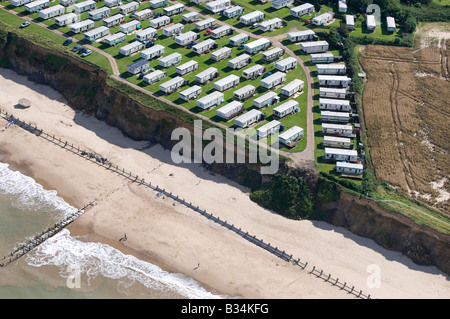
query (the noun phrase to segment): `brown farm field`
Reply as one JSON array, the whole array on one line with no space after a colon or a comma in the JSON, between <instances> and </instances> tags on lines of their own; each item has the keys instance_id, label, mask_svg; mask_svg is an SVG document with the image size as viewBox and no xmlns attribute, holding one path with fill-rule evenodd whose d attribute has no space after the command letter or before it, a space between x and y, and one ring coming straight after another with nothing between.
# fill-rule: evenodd
<instances>
[{"instance_id":1,"label":"brown farm field","mask_svg":"<svg viewBox=\"0 0 450 319\"><path fill-rule=\"evenodd\" d=\"M387 182L401 191L434 207L449 216L450 212L450 161L449 157L450 143L450 83L449 66L450 24L446 24L443 29L441 24L433 27L426 26L417 33L416 47L412 48L387 46L368 46L360 47L359 59L361 66L366 74L366 81L362 100L368 145L377 178Z\"/></svg>"}]
</instances>

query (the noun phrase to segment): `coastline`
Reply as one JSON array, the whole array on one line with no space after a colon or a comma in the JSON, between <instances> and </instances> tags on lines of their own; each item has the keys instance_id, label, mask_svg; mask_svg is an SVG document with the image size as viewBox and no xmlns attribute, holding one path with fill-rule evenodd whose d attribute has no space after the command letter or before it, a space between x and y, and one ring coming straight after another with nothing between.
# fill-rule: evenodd
<instances>
[{"instance_id":1,"label":"coastline","mask_svg":"<svg viewBox=\"0 0 450 319\"><path fill-rule=\"evenodd\" d=\"M13 126L0 133L0 161L9 164L11 168L31 177L47 189L54 189L70 204L79 208L92 201L97 204L68 227L72 236L85 241L103 242L125 253L150 262L169 272L181 273L198 281L207 290L214 294L254 299L277 298L355 298L311 275L305 270L285 262L189 209L181 206L166 198L158 197L154 191L140 187L109 171L27 132L19 127ZM5 97L0 106L16 116L89 151L95 151L113 162L191 202L275 246L312 265L319 267L376 298L449 298L450 292L445 276L434 267L420 267L399 254L382 249L369 239L364 239L322 222L288 220L253 203L248 196L248 190L220 176L214 176L196 164L176 166L170 162L170 152L157 145L133 141L125 137L117 130L93 118L76 113L65 104L63 98L50 88L32 83L8 70L0 69L0 95ZM378 263L383 271L381 288L367 288L367 266ZM13 107L22 96L32 100L32 105L28 110ZM128 238L126 242L118 242L125 232ZM0 124L4 126L5 122L2 118Z\"/></svg>"}]
</instances>

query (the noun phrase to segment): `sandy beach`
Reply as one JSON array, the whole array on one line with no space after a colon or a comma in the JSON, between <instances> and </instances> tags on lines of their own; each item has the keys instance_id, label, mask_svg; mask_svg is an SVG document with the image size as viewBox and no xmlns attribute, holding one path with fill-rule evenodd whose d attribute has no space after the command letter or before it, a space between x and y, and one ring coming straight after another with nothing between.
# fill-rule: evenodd
<instances>
[{"instance_id":1,"label":"sandy beach","mask_svg":"<svg viewBox=\"0 0 450 319\"><path fill-rule=\"evenodd\" d=\"M11 168L31 177L48 189L54 189L69 203L79 208L94 200L95 206L69 226L72 236L85 241L102 242L159 266L166 271L184 274L196 280L209 291L215 294L235 297L263 299L268 298L298 299L303 298L353 298L355 297L308 273L313 266L374 298L450 298L450 285L446 275L434 267L419 266L400 254L382 248L369 239L359 237L341 228L334 227L324 222L289 220L257 205L249 199L249 190L221 176L214 175L196 164L174 165L170 157L170 151L144 141L132 141L117 130L95 119L73 111L66 103L62 96L49 87L35 84L9 70L0 69L0 107L15 116L89 151L94 151L116 164L210 212L249 233L309 264L304 270L280 259L194 211L126 179L26 131L14 125L0 132L0 162L9 163ZM380 287L368 286L369 268L374 265L380 269ZM33 105L27 109L18 108L16 104L23 96L31 101ZM0 119L1 130L6 125L6 120ZM119 242L125 233L128 240Z\"/></svg>"}]
</instances>

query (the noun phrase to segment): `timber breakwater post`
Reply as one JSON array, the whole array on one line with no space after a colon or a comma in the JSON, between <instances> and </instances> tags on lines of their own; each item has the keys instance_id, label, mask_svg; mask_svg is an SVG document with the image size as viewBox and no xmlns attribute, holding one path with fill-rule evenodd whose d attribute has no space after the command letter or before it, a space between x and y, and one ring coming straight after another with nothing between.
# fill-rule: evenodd
<instances>
[{"instance_id":1,"label":"timber breakwater post","mask_svg":"<svg viewBox=\"0 0 450 319\"><path fill-rule=\"evenodd\" d=\"M58 137L49 134L28 123L24 122L1 109L0 116L9 121L13 121L17 125L31 133L48 141L81 157L123 177L131 182L154 190L157 194L158 198L165 196L194 211L200 214L206 218L224 227L245 239L255 245L267 251L275 256L304 270L307 266L309 262L301 262L299 258L295 259L293 255L270 244L265 242L254 235L245 232L217 216L216 216L176 195L147 181L143 178L112 163L102 156L93 152L86 151ZM362 291L349 286L345 283L339 282L339 279L332 278L330 274L325 275L322 270L318 271L314 265L312 270L307 273L310 274L360 299L370 299L370 295L366 295ZM68 224L66 223L55 230L48 230L50 235L45 235L46 231L43 232L39 238L16 250L9 257L9 263L18 258L45 240L44 237L49 238ZM87 208L82 208L83 212ZM5 263L0 266L5 266Z\"/></svg>"},{"instance_id":2,"label":"timber breakwater post","mask_svg":"<svg viewBox=\"0 0 450 319\"><path fill-rule=\"evenodd\" d=\"M55 235L71 223L78 217L84 213L90 208L94 206L94 203L89 203L89 204L80 209L73 213L68 216L61 221L46 229L37 235L31 238L24 243L19 244L18 247L15 248L0 260L0 268L5 267L15 261L29 252L44 242L51 237Z\"/></svg>"}]
</instances>

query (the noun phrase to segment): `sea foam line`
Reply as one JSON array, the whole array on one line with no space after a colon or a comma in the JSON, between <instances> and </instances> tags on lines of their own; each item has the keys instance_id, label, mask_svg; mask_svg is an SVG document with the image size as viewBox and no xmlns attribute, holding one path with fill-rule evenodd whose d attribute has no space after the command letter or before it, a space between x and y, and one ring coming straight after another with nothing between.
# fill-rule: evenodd
<instances>
[{"instance_id":1,"label":"sea foam line","mask_svg":"<svg viewBox=\"0 0 450 319\"><path fill-rule=\"evenodd\" d=\"M54 236L41 245L37 247L34 253L27 255L27 264L37 267L49 265L56 266L61 269L60 276L67 277L65 270L70 266L76 265L79 270L81 276L87 276L88 282L100 275L106 278L117 280L129 280L131 283L138 282L148 288L160 291L173 291L189 299L214 299L223 298L223 296L215 295L205 290L193 279L180 274L166 272L157 266L147 262L138 259L131 255L126 255L111 246L102 243L86 242L80 241L70 235L69 230L65 229L58 234Z\"/></svg>"}]
</instances>

